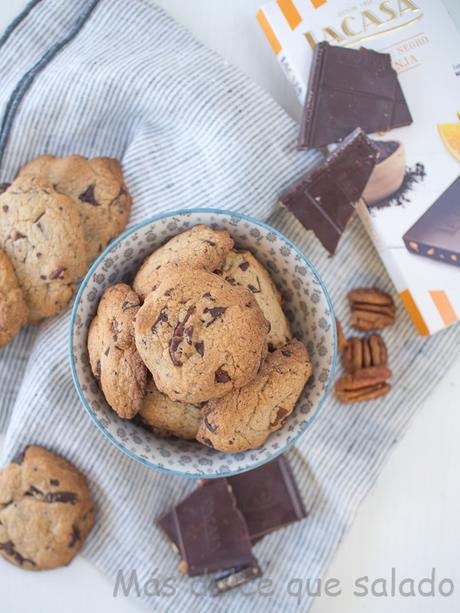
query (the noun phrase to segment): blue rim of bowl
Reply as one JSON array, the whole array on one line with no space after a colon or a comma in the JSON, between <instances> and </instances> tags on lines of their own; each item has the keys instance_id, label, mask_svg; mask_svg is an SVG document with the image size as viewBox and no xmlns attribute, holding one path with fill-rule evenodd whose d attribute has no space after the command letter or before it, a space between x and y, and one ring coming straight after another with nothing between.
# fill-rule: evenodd
<instances>
[{"instance_id":1,"label":"blue rim of bowl","mask_svg":"<svg viewBox=\"0 0 460 613\"><path fill-rule=\"evenodd\" d=\"M210 479L229 477L255 469L273 460L294 446L301 437L311 426L316 419L329 393L336 370L337 358L337 333L333 306L332 301L319 273L304 253L288 238L281 232L269 225L257 219L242 213L230 210L209 208L195 208L193 209L182 209L156 215L138 224L127 230L113 241L93 263L81 283L72 308L70 324L69 347L70 364L72 379L81 402L92 420L103 435L118 449L132 459L147 467L159 472L186 478L206 478ZM231 216L254 224L274 234L289 245L301 258L314 275L321 288L330 312L333 336L333 348L332 361L328 379L321 398L313 412L309 415L297 434L292 440L267 458L259 461L246 468L214 474L181 471L159 466L142 457L128 449L112 436L100 423L86 399L77 376L73 352L74 329L78 306L83 292L88 282L100 264L116 246L132 234L150 224L171 217L200 213Z\"/></svg>"}]
</instances>

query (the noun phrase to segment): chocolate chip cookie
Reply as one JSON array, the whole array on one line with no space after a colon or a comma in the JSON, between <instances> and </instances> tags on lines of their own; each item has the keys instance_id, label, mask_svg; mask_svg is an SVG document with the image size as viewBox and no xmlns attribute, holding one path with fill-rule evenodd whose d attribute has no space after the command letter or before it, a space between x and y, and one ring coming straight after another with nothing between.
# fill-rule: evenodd
<instances>
[{"instance_id":1,"label":"chocolate chip cookie","mask_svg":"<svg viewBox=\"0 0 460 613\"><path fill-rule=\"evenodd\" d=\"M90 261L96 258L111 240L119 235L125 228L129 219L131 207L131 199L124 181L121 167L117 160L105 157L100 157L89 159L79 155L73 155L63 158L46 155L42 155L21 168L20 175L39 176L54 186L55 190L72 198L77 206L82 218L86 244L86 252Z\"/></svg>"},{"instance_id":2,"label":"chocolate chip cookie","mask_svg":"<svg viewBox=\"0 0 460 613\"><path fill-rule=\"evenodd\" d=\"M242 287L234 287L218 276L203 270L172 266L164 268L158 287L150 293L136 316L135 331L136 345L140 355L152 374L158 389L169 396L172 400L194 404L220 397L233 390L244 386L256 375L266 354L268 324L252 293Z\"/></svg>"},{"instance_id":3,"label":"chocolate chip cookie","mask_svg":"<svg viewBox=\"0 0 460 613\"><path fill-rule=\"evenodd\" d=\"M0 554L8 561L24 569L31 570L44 570L66 565L75 557L93 527L95 516L95 508L85 477L67 460L41 447L32 446L27 448L23 457L19 457L0 471Z\"/></svg>"},{"instance_id":4,"label":"chocolate chip cookie","mask_svg":"<svg viewBox=\"0 0 460 613\"><path fill-rule=\"evenodd\" d=\"M155 433L167 437L174 436L179 438L191 440L195 439L202 416L199 405L194 405L171 401L167 395L160 393L151 379L147 385L146 395L139 414L141 421Z\"/></svg>"},{"instance_id":5,"label":"chocolate chip cookie","mask_svg":"<svg viewBox=\"0 0 460 613\"><path fill-rule=\"evenodd\" d=\"M0 249L0 347L3 347L11 341L27 321L28 317L28 311L23 292L19 285L12 263L8 256L4 251Z\"/></svg>"},{"instance_id":6,"label":"chocolate chip cookie","mask_svg":"<svg viewBox=\"0 0 460 613\"><path fill-rule=\"evenodd\" d=\"M139 296L126 284L117 284L105 290L98 307L97 314L91 323L88 335L88 349L91 367L94 375L98 381L108 404L121 418L130 419L136 415L140 409L144 398L147 380L147 370L136 349L134 338L134 321L140 305Z\"/></svg>"},{"instance_id":7,"label":"chocolate chip cookie","mask_svg":"<svg viewBox=\"0 0 460 613\"><path fill-rule=\"evenodd\" d=\"M0 247L6 251L12 262L29 310L29 320L35 323L47 317L55 315L63 310L73 295L76 281L87 272L87 258L81 218L77 208L70 197L58 192L45 180L29 176L23 176L17 178L0 197Z\"/></svg>"},{"instance_id":8,"label":"chocolate chip cookie","mask_svg":"<svg viewBox=\"0 0 460 613\"><path fill-rule=\"evenodd\" d=\"M205 225L198 225L174 237L147 258L138 272L133 283L133 287L143 300L158 284L162 268L167 264L185 265L191 268L203 269L211 272L215 269L220 267L226 255L234 245L233 241L226 230L215 230Z\"/></svg>"},{"instance_id":9,"label":"chocolate chip cookie","mask_svg":"<svg viewBox=\"0 0 460 613\"><path fill-rule=\"evenodd\" d=\"M270 326L268 337L269 348L273 350L286 344L292 337L290 326L282 308L282 299L280 294L267 271L257 259L248 251L240 251L232 250L227 255L221 270L223 276L230 284L243 286L252 292Z\"/></svg>"},{"instance_id":10,"label":"chocolate chip cookie","mask_svg":"<svg viewBox=\"0 0 460 613\"><path fill-rule=\"evenodd\" d=\"M233 391L222 398L208 402L203 409L203 420L198 431L197 440L208 446L221 451L234 452L257 448L264 444L270 433L280 429L293 410L300 395L311 374L311 365L306 348L300 341L294 339L283 347L268 355L258 376L246 386Z\"/></svg>"}]
</instances>

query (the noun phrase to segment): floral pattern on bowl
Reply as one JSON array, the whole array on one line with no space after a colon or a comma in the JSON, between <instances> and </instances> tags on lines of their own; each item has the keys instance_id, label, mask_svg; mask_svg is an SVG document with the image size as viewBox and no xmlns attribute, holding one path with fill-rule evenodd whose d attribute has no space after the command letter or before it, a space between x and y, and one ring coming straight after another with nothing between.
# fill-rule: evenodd
<instances>
[{"instance_id":1,"label":"floral pattern on bowl","mask_svg":"<svg viewBox=\"0 0 460 613\"><path fill-rule=\"evenodd\" d=\"M306 431L316 416L326 396L334 374L337 351L335 321L329 296L316 270L299 249L278 231L257 220L235 212L210 209L196 209L169 213L155 217L127 231L109 246L93 265L80 286L72 312L70 338L70 358L72 374L80 399L94 422L111 442L132 458L152 468L181 476L207 478L227 476L252 469L267 462L285 451ZM280 430L272 434L261 448L232 454L215 451L194 442L159 437L136 423L119 418L107 404L91 372L86 345L88 328L97 308L100 297L106 288L118 282L130 283L145 258L171 237L197 224L206 224L216 228L227 228L238 248L249 249L269 270L285 301L285 310L295 335L306 344L313 366L312 375L301 396L294 411Z\"/></svg>"}]
</instances>

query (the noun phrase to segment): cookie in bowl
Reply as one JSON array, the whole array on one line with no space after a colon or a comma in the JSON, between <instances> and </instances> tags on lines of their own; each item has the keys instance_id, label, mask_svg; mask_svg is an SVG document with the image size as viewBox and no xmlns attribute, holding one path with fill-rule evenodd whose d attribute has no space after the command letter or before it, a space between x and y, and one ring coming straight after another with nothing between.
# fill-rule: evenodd
<instances>
[{"instance_id":1,"label":"cookie in bowl","mask_svg":"<svg viewBox=\"0 0 460 613\"><path fill-rule=\"evenodd\" d=\"M99 303L97 313L90 326L88 334L88 350L91 367L94 374L110 407L123 419L131 419L138 413L141 408L145 394L147 379L147 370L136 349L134 337L134 321L140 306L140 300L136 293L126 284L116 284L105 291Z\"/></svg>"},{"instance_id":2,"label":"cookie in bowl","mask_svg":"<svg viewBox=\"0 0 460 613\"><path fill-rule=\"evenodd\" d=\"M157 286L162 274L162 270L165 265L172 264L206 270L211 272L220 267L234 244L232 239L227 231L223 229L217 230L203 224L199 224L171 238L167 243L156 250L146 259L134 278L133 287L143 300Z\"/></svg>"},{"instance_id":3,"label":"cookie in bowl","mask_svg":"<svg viewBox=\"0 0 460 613\"><path fill-rule=\"evenodd\" d=\"M231 392L222 398L208 402L203 409L204 416L197 434L197 440L210 447L219 451L238 452L257 448L263 445L270 434L281 428L291 413L311 374L312 368L306 348L300 341L293 339L286 345L268 355L259 373L247 386Z\"/></svg>"},{"instance_id":4,"label":"cookie in bowl","mask_svg":"<svg viewBox=\"0 0 460 613\"><path fill-rule=\"evenodd\" d=\"M141 422L155 433L165 437L176 437L180 439L191 440L195 440L202 417L201 406L173 401L166 395L161 393L156 387L152 379L148 381L145 397L138 415Z\"/></svg>"},{"instance_id":5,"label":"cookie in bowl","mask_svg":"<svg viewBox=\"0 0 460 613\"><path fill-rule=\"evenodd\" d=\"M249 250L231 250L227 255L221 269L216 271L222 275L230 284L244 287L251 291L270 325L267 341L269 349L273 350L282 346L292 338L289 323L282 307L282 298L268 272Z\"/></svg>"},{"instance_id":6,"label":"cookie in bowl","mask_svg":"<svg viewBox=\"0 0 460 613\"><path fill-rule=\"evenodd\" d=\"M223 396L234 389L242 388L256 375L267 352L267 337L269 326L252 293L244 288L234 287L217 275L203 270L177 266L164 267L158 288L149 294L136 316L135 335L137 350L153 376L156 386L172 400L194 404Z\"/></svg>"}]
</instances>

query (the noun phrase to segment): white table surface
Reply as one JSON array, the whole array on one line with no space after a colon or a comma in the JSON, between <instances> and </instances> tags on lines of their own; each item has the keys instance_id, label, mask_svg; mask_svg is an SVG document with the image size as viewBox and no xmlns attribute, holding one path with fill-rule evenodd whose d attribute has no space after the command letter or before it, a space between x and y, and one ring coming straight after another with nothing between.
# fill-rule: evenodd
<instances>
[{"instance_id":1,"label":"white table surface","mask_svg":"<svg viewBox=\"0 0 460 613\"><path fill-rule=\"evenodd\" d=\"M341 596L317 598L312 613L408 613L453 613L460 610L460 496L459 477L460 455L460 359L445 355L446 376L425 402L406 437L395 450L385 468L373 493L364 501L326 576L340 579L343 590ZM268 91L296 118L299 114L298 104L255 20L255 13L262 0L161 0L160 4L192 30L200 39L239 66ZM0 611L6 613L65 613L110 611L114 613L134 613L145 609L141 604L121 596L113 599L111 583L80 556L67 568L45 573L26 573L0 560ZM451 597L359 598L353 595L353 584L357 578L366 575L372 579L391 578L391 568L396 568L397 577L420 579L429 575L434 567L438 578L450 577L454 582L455 590ZM0 30L26 5L26 0L9 0L0 4ZM456 21L460 28L460 1L444 0Z\"/></svg>"}]
</instances>

